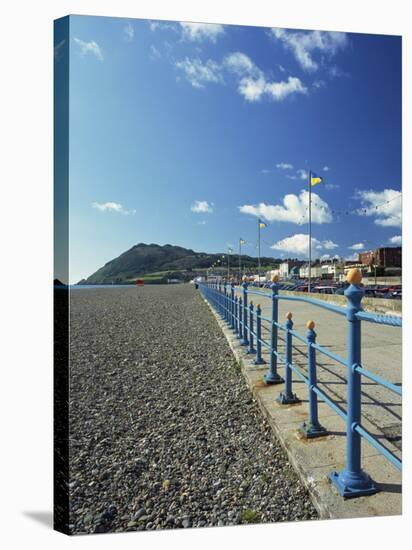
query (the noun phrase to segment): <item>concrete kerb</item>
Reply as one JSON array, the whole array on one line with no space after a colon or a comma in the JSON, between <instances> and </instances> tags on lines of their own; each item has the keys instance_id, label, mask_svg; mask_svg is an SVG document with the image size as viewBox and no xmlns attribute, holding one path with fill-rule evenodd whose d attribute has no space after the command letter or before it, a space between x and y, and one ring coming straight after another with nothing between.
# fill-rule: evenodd
<instances>
[{"instance_id":1,"label":"concrete kerb","mask_svg":"<svg viewBox=\"0 0 412 550\"><path fill-rule=\"evenodd\" d=\"M366 442L362 441L363 461L366 470L380 487L381 491L372 496L349 499L343 499L329 482L328 475L331 471L343 469L345 457L345 422L324 403L319 400L319 416L330 434L311 440L303 438L298 429L302 422L308 418L307 394L307 386L294 379L295 389L302 399L301 403L290 405L279 405L275 399L284 386L268 386L263 383L263 374L268 370L268 365L253 365L254 356L246 353L245 348L239 345L239 341L209 303L205 300L227 340L236 360L240 365L243 376L267 421L286 453L292 465L310 494L313 503L322 519L398 515L402 513L401 473L397 470L372 447ZM385 437L380 431L365 418L362 422L367 431L379 437ZM385 446L397 455L399 450L385 439ZM284 367L280 363L279 368L281 373Z\"/></svg>"}]
</instances>

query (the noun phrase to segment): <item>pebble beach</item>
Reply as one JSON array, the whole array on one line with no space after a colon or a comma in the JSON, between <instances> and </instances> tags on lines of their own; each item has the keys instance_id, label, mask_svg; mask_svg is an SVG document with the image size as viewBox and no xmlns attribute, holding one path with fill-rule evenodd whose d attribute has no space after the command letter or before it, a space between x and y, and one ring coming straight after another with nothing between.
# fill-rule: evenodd
<instances>
[{"instance_id":1,"label":"pebble beach","mask_svg":"<svg viewBox=\"0 0 412 550\"><path fill-rule=\"evenodd\" d=\"M262 415L247 386L227 342L208 307L192 284L114 288L84 288L70 291L70 531L75 534L217 526L286 521L312 520L318 517L307 493Z\"/></svg>"}]
</instances>

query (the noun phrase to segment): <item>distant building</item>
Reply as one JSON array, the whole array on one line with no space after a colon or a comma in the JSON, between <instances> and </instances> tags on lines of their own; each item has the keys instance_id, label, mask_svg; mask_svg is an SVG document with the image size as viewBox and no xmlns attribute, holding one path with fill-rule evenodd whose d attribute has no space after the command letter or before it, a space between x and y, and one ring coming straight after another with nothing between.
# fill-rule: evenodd
<instances>
[{"instance_id":1,"label":"distant building","mask_svg":"<svg viewBox=\"0 0 412 550\"><path fill-rule=\"evenodd\" d=\"M359 253L359 263L363 265L375 265L385 267L402 267L402 247L383 247L375 250Z\"/></svg>"},{"instance_id":2,"label":"distant building","mask_svg":"<svg viewBox=\"0 0 412 550\"><path fill-rule=\"evenodd\" d=\"M324 279L338 279L341 273L343 273L343 268L339 265L335 263L327 263L321 265L321 278Z\"/></svg>"},{"instance_id":3,"label":"distant building","mask_svg":"<svg viewBox=\"0 0 412 550\"><path fill-rule=\"evenodd\" d=\"M311 278L320 278L321 276L321 266L319 265L315 265L317 266L312 266L310 270L310 274ZM303 279L309 278L309 266L308 264L301 267L300 266L299 273L299 277Z\"/></svg>"},{"instance_id":4,"label":"distant building","mask_svg":"<svg viewBox=\"0 0 412 550\"><path fill-rule=\"evenodd\" d=\"M292 277L293 276L298 276L299 274L299 267L303 265L305 263L304 262L297 260L285 260L287 261L281 263L279 267L279 277L283 279Z\"/></svg>"}]
</instances>

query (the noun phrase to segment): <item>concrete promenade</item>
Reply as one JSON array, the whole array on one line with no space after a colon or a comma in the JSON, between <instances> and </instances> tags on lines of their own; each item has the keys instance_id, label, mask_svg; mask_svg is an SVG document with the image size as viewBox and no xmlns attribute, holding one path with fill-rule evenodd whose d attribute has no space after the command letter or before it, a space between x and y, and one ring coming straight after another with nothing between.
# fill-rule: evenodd
<instances>
[{"instance_id":1,"label":"concrete promenade","mask_svg":"<svg viewBox=\"0 0 412 550\"><path fill-rule=\"evenodd\" d=\"M308 416L308 387L293 373L293 391L301 400L301 404L281 406L275 400L284 385L266 386L263 382L263 376L269 370L267 365L257 367L252 364L253 356L249 355L226 325L218 319L237 358L242 361L244 374L261 407L311 492L320 514L325 517L346 517L401 514L401 474L367 442L362 440L362 466L380 486L381 492L373 496L344 501L327 481L327 475L333 470L342 470L345 459L345 422L328 406L319 399L319 421L329 432L328 436L309 441L302 439L298 432L298 427ZM402 417L401 398L392 392L362 376L362 425L382 443L397 456L401 457L401 425ZM362 321L362 366L377 375L395 384L401 384L402 377L401 329ZM306 321L314 320L318 344L346 359L347 349L347 323L346 318L316 306L301 302L279 300L279 322L284 324L286 312L293 313L294 330L303 336L306 334ZM347 396L347 368L317 351L317 365L318 385L334 402L346 410ZM293 339L293 362L307 375L307 349L304 343ZM260 304L263 317L271 318L271 291L267 291L268 297L249 294L255 305ZM262 321L262 337L270 342L269 323ZM283 356L285 351L283 333L279 331L279 351ZM264 346L262 352L263 357L269 364L269 352ZM284 364L279 362L278 373L284 377Z\"/></svg>"}]
</instances>

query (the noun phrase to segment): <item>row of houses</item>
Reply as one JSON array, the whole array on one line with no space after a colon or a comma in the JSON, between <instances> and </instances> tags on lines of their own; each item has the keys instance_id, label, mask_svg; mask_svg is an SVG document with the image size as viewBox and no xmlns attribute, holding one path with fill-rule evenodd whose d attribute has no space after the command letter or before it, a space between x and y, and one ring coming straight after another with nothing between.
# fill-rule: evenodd
<instances>
[{"instance_id":1,"label":"row of houses","mask_svg":"<svg viewBox=\"0 0 412 550\"><path fill-rule=\"evenodd\" d=\"M273 276L277 276L281 279L305 279L309 277L309 264L294 265L290 262L284 262L280 264L279 268L266 273L266 279L270 281ZM324 264L316 264L311 266L310 273L311 278L332 279L338 279L340 274L343 273L343 268L336 263L326 263Z\"/></svg>"},{"instance_id":2,"label":"row of houses","mask_svg":"<svg viewBox=\"0 0 412 550\"><path fill-rule=\"evenodd\" d=\"M313 263L310 269L310 277L314 279L333 279L338 280L343 279L351 268L355 267L359 268L366 273L372 266L400 268L402 264L402 251L401 247L383 247L371 251L358 253L358 261L344 261L334 260L322 263L318 261ZM282 279L305 279L309 278L309 264L298 260L289 260L280 264L278 269L272 270L266 274L266 279L269 280L275 275Z\"/></svg>"}]
</instances>

